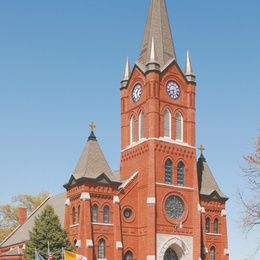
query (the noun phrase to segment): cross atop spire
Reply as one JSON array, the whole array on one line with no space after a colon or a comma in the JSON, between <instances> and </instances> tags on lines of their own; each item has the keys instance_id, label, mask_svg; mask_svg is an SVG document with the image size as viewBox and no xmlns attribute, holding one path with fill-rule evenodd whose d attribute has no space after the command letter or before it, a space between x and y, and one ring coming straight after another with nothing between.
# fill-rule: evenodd
<instances>
[{"instance_id":1,"label":"cross atop spire","mask_svg":"<svg viewBox=\"0 0 260 260\"><path fill-rule=\"evenodd\" d=\"M162 69L172 61L176 60L176 56L174 48L172 36L166 7L165 0L150 0L150 6L146 24L145 32L144 33L142 45L139 57L137 63L142 69L146 70L146 65L150 58L151 52L153 45L155 46L156 50L155 49L156 55L156 60ZM153 42L152 38L154 40L154 44Z\"/></svg>"},{"instance_id":2,"label":"cross atop spire","mask_svg":"<svg viewBox=\"0 0 260 260\"><path fill-rule=\"evenodd\" d=\"M93 121L92 121L89 126L91 130L90 136L88 137L88 141L96 141L97 140L95 134L94 135L94 130L96 127Z\"/></svg>"},{"instance_id":3,"label":"cross atop spire","mask_svg":"<svg viewBox=\"0 0 260 260\"><path fill-rule=\"evenodd\" d=\"M202 144L201 144L198 149L199 149L199 150L202 156L204 154L202 153L206 150Z\"/></svg>"}]
</instances>

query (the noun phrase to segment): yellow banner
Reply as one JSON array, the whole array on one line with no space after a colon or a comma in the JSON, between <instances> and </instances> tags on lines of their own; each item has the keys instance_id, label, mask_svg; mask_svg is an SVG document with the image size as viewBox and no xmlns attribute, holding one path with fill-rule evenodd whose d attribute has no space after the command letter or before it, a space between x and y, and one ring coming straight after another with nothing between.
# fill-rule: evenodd
<instances>
[{"instance_id":1,"label":"yellow banner","mask_svg":"<svg viewBox=\"0 0 260 260\"><path fill-rule=\"evenodd\" d=\"M76 254L72 252L65 250L64 249L64 254L65 260L76 260Z\"/></svg>"}]
</instances>

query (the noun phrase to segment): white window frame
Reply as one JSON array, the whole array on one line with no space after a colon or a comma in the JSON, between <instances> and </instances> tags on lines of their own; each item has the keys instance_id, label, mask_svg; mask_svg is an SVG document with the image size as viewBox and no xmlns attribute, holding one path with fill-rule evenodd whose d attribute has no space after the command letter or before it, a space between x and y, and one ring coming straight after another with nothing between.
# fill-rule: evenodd
<instances>
[{"instance_id":1,"label":"white window frame","mask_svg":"<svg viewBox=\"0 0 260 260\"><path fill-rule=\"evenodd\" d=\"M135 123L135 117L133 114L130 119L130 144L132 144L136 142L135 137L134 139L135 133L134 134L135 131L135 125L134 125ZM132 131L134 130L134 132ZM133 128L134 126L134 129Z\"/></svg>"}]
</instances>

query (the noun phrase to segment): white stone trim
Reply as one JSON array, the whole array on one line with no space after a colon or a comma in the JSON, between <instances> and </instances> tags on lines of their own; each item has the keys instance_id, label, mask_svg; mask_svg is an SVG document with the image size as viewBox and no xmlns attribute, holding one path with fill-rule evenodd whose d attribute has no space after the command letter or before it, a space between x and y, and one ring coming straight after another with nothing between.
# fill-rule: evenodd
<instances>
[{"instance_id":1,"label":"white stone trim","mask_svg":"<svg viewBox=\"0 0 260 260\"><path fill-rule=\"evenodd\" d=\"M193 259L193 237L191 236L180 236L172 234L161 234L157 233L157 255L156 259L159 260L163 259L166 251L170 248L174 249L178 257L183 260L189 260Z\"/></svg>"},{"instance_id":2,"label":"white stone trim","mask_svg":"<svg viewBox=\"0 0 260 260\"><path fill-rule=\"evenodd\" d=\"M221 216L226 216L226 214L227 214L225 209L222 209L221 212Z\"/></svg>"},{"instance_id":3,"label":"white stone trim","mask_svg":"<svg viewBox=\"0 0 260 260\"><path fill-rule=\"evenodd\" d=\"M120 203L120 199L119 196L113 196L113 203L115 204L119 204Z\"/></svg>"},{"instance_id":4,"label":"white stone trim","mask_svg":"<svg viewBox=\"0 0 260 260\"><path fill-rule=\"evenodd\" d=\"M86 192L82 192L84 193L81 193L80 200L81 200L85 201L90 200L90 193Z\"/></svg>"},{"instance_id":5,"label":"white stone trim","mask_svg":"<svg viewBox=\"0 0 260 260\"><path fill-rule=\"evenodd\" d=\"M136 172L132 175L119 186L119 189L124 189L136 176L139 172L138 171Z\"/></svg>"},{"instance_id":6,"label":"white stone trim","mask_svg":"<svg viewBox=\"0 0 260 260\"><path fill-rule=\"evenodd\" d=\"M182 186L172 185L174 184L168 184L156 182L156 185L165 186L176 188L184 189L185 190L194 190L194 188Z\"/></svg>"},{"instance_id":7,"label":"white stone trim","mask_svg":"<svg viewBox=\"0 0 260 260\"><path fill-rule=\"evenodd\" d=\"M229 255L229 250L230 249L226 248L224 250L224 255Z\"/></svg>"},{"instance_id":8,"label":"white stone trim","mask_svg":"<svg viewBox=\"0 0 260 260\"><path fill-rule=\"evenodd\" d=\"M68 197L65 202L65 206L70 206L71 205L70 200Z\"/></svg>"},{"instance_id":9,"label":"white stone trim","mask_svg":"<svg viewBox=\"0 0 260 260\"><path fill-rule=\"evenodd\" d=\"M154 140L158 141L162 141L173 144L177 144L181 146L191 148L196 149L196 147L192 146L187 143L181 142L177 140L170 139L170 138L161 137L159 138L144 138L138 141L131 144L124 149L120 151L123 152L124 152L138 145L147 141Z\"/></svg>"},{"instance_id":10,"label":"white stone trim","mask_svg":"<svg viewBox=\"0 0 260 260\"><path fill-rule=\"evenodd\" d=\"M70 229L71 228L79 226L79 223L74 224L70 225Z\"/></svg>"},{"instance_id":11,"label":"white stone trim","mask_svg":"<svg viewBox=\"0 0 260 260\"><path fill-rule=\"evenodd\" d=\"M156 204L156 198L154 197L148 197L147 200L147 204Z\"/></svg>"},{"instance_id":12,"label":"white stone trim","mask_svg":"<svg viewBox=\"0 0 260 260\"><path fill-rule=\"evenodd\" d=\"M123 247L123 245L121 241L116 241L116 249L122 249Z\"/></svg>"},{"instance_id":13,"label":"white stone trim","mask_svg":"<svg viewBox=\"0 0 260 260\"><path fill-rule=\"evenodd\" d=\"M148 255L146 259L147 260L155 260L155 255Z\"/></svg>"},{"instance_id":14,"label":"white stone trim","mask_svg":"<svg viewBox=\"0 0 260 260\"><path fill-rule=\"evenodd\" d=\"M93 247L93 241L91 240L86 240L86 246L89 247Z\"/></svg>"},{"instance_id":15,"label":"white stone trim","mask_svg":"<svg viewBox=\"0 0 260 260\"><path fill-rule=\"evenodd\" d=\"M78 248L82 247L81 246L81 240L77 240L76 244L74 245Z\"/></svg>"},{"instance_id":16,"label":"white stone trim","mask_svg":"<svg viewBox=\"0 0 260 260\"><path fill-rule=\"evenodd\" d=\"M221 236L223 234L217 233L205 233L208 235L217 236Z\"/></svg>"},{"instance_id":17,"label":"white stone trim","mask_svg":"<svg viewBox=\"0 0 260 260\"><path fill-rule=\"evenodd\" d=\"M115 226L113 224L107 223L102 223L92 222L93 225L97 225L108 226Z\"/></svg>"}]
</instances>

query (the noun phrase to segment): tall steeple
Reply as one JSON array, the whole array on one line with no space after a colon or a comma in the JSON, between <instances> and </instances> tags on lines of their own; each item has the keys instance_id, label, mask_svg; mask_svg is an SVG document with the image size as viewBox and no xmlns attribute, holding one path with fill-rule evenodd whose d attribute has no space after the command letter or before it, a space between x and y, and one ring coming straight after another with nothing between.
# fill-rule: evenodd
<instances>
[{"instance_id":1,"label":"tall steeple","mask_svg":"<svg viewBox=\"0 0 260 260\"><path fill-rule=\"evenodd\" d=\"M154 46L156 46L156 60L162 69L172 61L176 60L176 56L169 22L165 0L150 0L150 4L149 11L148 15L141 49L137 63L142 69L146 71L146 65L149 61L152 47L153 40L154 38Z\"/></svg>"}]
</instances>

